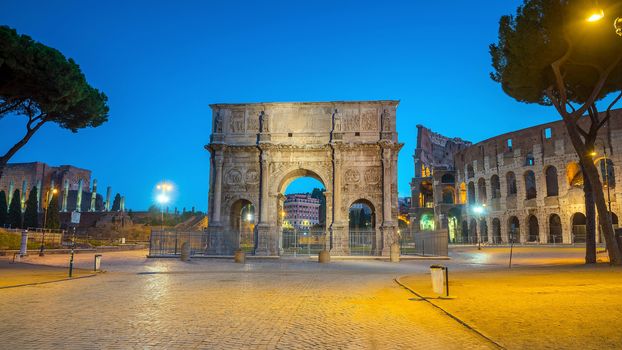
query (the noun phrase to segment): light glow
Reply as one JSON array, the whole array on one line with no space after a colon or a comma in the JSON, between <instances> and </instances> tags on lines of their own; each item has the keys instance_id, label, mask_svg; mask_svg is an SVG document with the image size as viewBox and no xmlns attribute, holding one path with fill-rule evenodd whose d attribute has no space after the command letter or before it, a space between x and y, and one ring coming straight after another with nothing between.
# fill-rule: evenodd
<instances>
[{"instance_id":1,"label":"light glow","mask_svg":"<svg viewBox=\"0 0 622 350\"><path fill-rule=\"evenodd\" d=\"M604 18L604 11L601 9L596 8L592 10L586 20L589 22L595 22L599 21Z\"/></svg>"},{"instance_id":2,"label":"light glow","mask_svg":"<svg viewBox=\"0 0 622 350\"><path fill-rule=\"evenodd\" d=\"M160 204L164 204L168 202L170 199L166 194L162 193L158 195L156 199Z\"/></svg>"}]
</instances>

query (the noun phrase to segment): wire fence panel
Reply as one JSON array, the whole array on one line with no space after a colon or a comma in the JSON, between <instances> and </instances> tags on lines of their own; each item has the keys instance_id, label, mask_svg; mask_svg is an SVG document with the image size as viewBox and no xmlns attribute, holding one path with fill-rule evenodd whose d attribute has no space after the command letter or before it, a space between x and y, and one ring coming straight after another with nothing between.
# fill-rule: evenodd
<instances>
[{"instance_id":1,"label":"wire fence panel","mask_svg":"<svg viewBox=\"0 0 622 350\"><path fill-rule=\"evenodd\" d=\"M325 249L326 245L326 235L324 229L297 229L294 228L290 229L283 229L282 234L282 246L281 246L283 255L314 255Z\"/></svg>"},{"instance_id":2,"label":"wire fence panel","mask_svg":"<svg viewBox=\"0 0 622 350\"><path fill-rule=\"evenodd\" d=\"M153 230L150 237L149 254L151 256L173 256L180 255L183 243L188 242L190 246L190 255L205 255L208 250L208 236L206 232L200 231L181 231L169 230L159 231Z\"/></svg>"},{"instance_id":3,"label":"wire fence panel","mask_svg":"<svg viewBox=\"0 0 622 350\"><path fill-rule=\"evenodd\" d=\"M377 255L376 241L376 237L375 230L349 230L349 245L350 255Z\"/></svg>"}]
</instances>

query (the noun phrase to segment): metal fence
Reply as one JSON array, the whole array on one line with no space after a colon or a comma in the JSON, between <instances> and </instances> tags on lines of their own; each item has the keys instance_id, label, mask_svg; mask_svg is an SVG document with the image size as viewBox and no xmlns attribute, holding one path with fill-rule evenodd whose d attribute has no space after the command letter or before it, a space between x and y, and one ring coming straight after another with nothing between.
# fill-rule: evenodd
<instances>
[{"instance_id":1,"label":"metal fence","mask_svg":"<svg viewBox=\"0 0 622 350\"><path fill-rule=\"evenodd\" d=\"M375 230L370 229L368 230L349 230L349 245L350 255L377 255L376 238Z\"/></svg>"},{"instance_id":2,"label":"metal fence","mask_svg":"<svg viewBox=\"0 0 622 350\"><path fill-rule=\"evenodd\" d=\"M291 255L295 256L300 255L310 255L317 254L326 248L326 234L324 229L304 229L288 228L282 230L282 255Z\"/></svg>"},{"instance_id":3,"label":"metal fence","mask_svg":"<svg viewBox=\"0 0 622 350\"><path fill-rule=\"evenodd\" d=\"M161 230L152 230L149 245L149 256L173 256L181 254L181 247L184 242L189 242L190 246L190 255L205 255L209 250L209 238L207 233L202 231L189 231Z\"/></svg>"}]
</instances>

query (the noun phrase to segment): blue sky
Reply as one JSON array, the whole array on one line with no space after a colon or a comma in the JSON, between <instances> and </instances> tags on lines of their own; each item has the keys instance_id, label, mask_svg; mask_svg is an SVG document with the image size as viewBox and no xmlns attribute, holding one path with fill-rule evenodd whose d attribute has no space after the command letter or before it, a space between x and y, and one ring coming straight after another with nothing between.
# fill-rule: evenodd
<instances>
[{"instance_id":1,"label":"blue sky","mask_svg":"<svg viewBox=\"0 0 622 350\"><path fill-rule=\"evenodd\" d=\"M558 119L554 109L518 103L504 95L500 87L488 77L491 70L488 45L496 40L499 16L514 12L521 1L511 0L459 1L217 1L55 1L1 0L0 22L59 50L79 63L90 83L108 94L111 109L109 122L96 129L83 130L75 134L52 125L45 126L14 158L14 162L43 161L52 165L71 164L92 170L101 187L109 185L127 197L126 206L138 210L147 208L153 201L153 188L160 179L171 179L178 189L174 206L206 210L210 155L203 148L210 136L210 103L229 102L401 99L397 117L398 139L406 144L399 155L399 195L409 195L409 182L413 175L413 155L416 139L416 124L422 124L442 134L478 141L502 133ZM24 130L24 121L16 117L0 120L0 152L9 148ZM313 185L297 180L287 192L307 189Z\"/></svg>"}]
</instances>

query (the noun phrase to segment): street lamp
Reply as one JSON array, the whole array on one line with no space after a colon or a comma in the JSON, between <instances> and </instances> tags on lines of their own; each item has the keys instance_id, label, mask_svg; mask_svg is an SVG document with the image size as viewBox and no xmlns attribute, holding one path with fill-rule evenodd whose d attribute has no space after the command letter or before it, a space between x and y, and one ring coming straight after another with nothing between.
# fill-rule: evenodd
<instances>
[{"instance_id":1,"label":"street lamp","mask_svg":"<svg viewBox=\"0 0 622 350\"><path fill-rule=\"evenodd\" d=\"M45 230L47 223L47 216L48 210L50 203L54 196L58 193L58 189L51 187L53 188L48 188L45 195L44 210L44 219L42 235L42 239L40 249L39 256L44 256L44 244ZM50 190L52 192L52 196L50 199L49 193L50 195Z\"/></svg>"},{"instance_id":2,"label":"street lamp","mask_svg":"<svg viewBox=\"0 0 622 350\"><path fill-rule=\"evenodd\" d=\"M170 197L167 193L171 192L173 188L173 186L172 185L168 183L163 181L156 186L157 190L159 191L157 197L156 195L156 199L161 206L161 231L163 231L164 218L163 213L164 215L164 205L170 201Z\"/></svg>"},{"instance_id":3,"label":"street lamp","mask_svg":"<svg viewBox=\"0 0 622 350\"><path fill-rule=\"evenodd\" d=\"M605 17L605 14L603 9L598 7L599 6L595 6L588 12L588 16L586 17L586 21L591 22L597 22L601 20ZM617 35L622 37L622 18L619 17L615 19L613 24L615 31Z\"/></svg>"}]
</instances>

